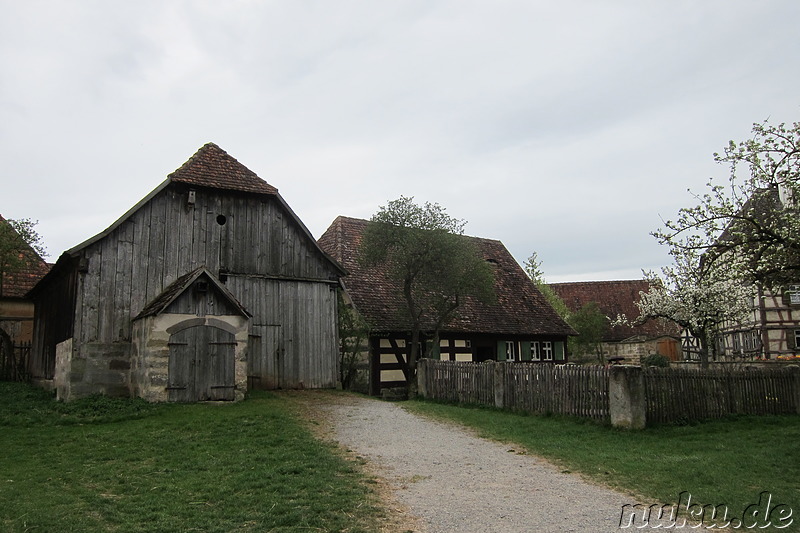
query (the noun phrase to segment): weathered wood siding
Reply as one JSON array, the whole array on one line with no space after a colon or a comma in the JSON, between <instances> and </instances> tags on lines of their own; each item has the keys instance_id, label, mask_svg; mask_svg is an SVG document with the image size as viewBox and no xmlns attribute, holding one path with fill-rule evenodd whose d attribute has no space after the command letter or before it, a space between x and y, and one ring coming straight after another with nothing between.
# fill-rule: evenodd
<instances>
[{"instance_id":1,"label":"weathered wood siding","mask_svg":"<svg viewBox=\"0 0 800 533\"><path fill-rule=\"evenodd\" d=\"M338 350L335 287L330 284L260 278L249 276L230 276L227 285L232 293L240 296L242 305L253 314L248 357L249 364L248 375L249 386L256 388L326 388L335 386L338 375Z\"/></svg>"},{"instance_id":2,"label":"weathered wood siding","mask_svg":"<svg viewBox=\"0 0 800 533\"><path fill-rule=\"evenodd\" d=\"M278 385L331 386L335 383L337 354L336 343L335 295L330 290L338 274L296 222L277 197L197 188L193 206L188 203L188 186L171 183L140 206L108 234L74 252L74 261L81 264L81 273L72 281L75 292L64 297L73 300L75 349L78 356L86 350L114 349L115 353L131 341L132 319L174 280L199 266L204 266L222 280L229 279L231 291L253 316L254 334L263 326L280 326L282 333L282 368L285 372ZM49 334L40 342L55 345L56 336ZM53 308L64 309L64 304Z\"/></svg>"},{"instance_id":3,"label":"weathered wood siding","mask_svg":"<svg viewBox=\"0 0 800 533\"><path fill-rule=\"evenodd\" d=\"M76 309L79 317L80 342L109 342L130 340L131 317L136 315L168 285L184 274L203 264L214 274L221 271L233 274L269 276L288 279L329 280L334 276L332 270L274 198L221 193L197 190L194 208L187 207L188 190L172 185L153 198L105 238L89 246L82 252L88 260L88 272L82 276ZM224 225L217 222L220 216L225 217ZM242 300L241 293L234 293Z\"/></svg>"},{"instance_id":4,"label":"weathered wood siding","mask_svg":"<svg viewBox=\"0 0 800 533\"><path fill-rule=\"evenodd\" d=\"M57 344L71 337L75 318L74 313L74 304L78 279L77 263L67 257L62 257L59 261L58 267L63 269L64 274L56 278L52 278L38 290L35 300L34 327L31 355L28 366L28 371L34 379L53 379L54 375Z\"/></svg>"}]
</instances>

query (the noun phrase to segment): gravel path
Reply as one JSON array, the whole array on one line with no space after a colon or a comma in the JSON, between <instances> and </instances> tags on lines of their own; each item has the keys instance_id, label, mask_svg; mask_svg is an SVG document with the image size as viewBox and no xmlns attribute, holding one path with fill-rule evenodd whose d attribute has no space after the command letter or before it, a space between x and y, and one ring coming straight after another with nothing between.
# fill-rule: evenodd
<instances>
[{"instance_id":1,"label":"gravel path","mask_svg":"<svg viewBox=\"0 0 800 533\"><path fill-rule=\"evenodd\" d=\"M352 396L352 401L329 403L325 408L333 425L333 438L377 466L377 474L386 479L393 489L396 499L420 519L421 529L427 533L474 532L592 532L621 531L618 527L622 504L633 503L629 496L589 483L574 474L561 473L556 467L540 458L519 453L510 446L479 438L459 427L434 421L406 412L399 404Z\"/></svg>"}]
</instances>

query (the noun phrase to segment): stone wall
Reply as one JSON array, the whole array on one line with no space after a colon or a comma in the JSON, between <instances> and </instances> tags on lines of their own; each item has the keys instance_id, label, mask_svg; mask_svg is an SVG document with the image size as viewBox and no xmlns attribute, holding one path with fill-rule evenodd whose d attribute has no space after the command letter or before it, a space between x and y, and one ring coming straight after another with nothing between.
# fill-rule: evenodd
<instances>
[{"instance_id":1,"label":"stone wall","mask_svg":"<svg viewBox=\"0 0 800 533\"><path fill-rule=\"evenodd\" d=\"M54 380L58 400L68 401L94 394L121 397L129 396L130 353L131 345L125 342L107 343L87 343L75 349L72 338L57 344Z\"/></svg>"}]
</instances>

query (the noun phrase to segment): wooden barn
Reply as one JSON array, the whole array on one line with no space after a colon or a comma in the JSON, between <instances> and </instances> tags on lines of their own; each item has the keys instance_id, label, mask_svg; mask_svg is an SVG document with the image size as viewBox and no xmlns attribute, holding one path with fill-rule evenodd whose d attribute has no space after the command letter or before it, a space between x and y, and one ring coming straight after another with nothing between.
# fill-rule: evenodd
<instances>
[{"instance_id":1,"label":"wooden barn","mask_svg":"<svg viewBox=\"0 0 800 533\"><path fill-rule=\"evenodd\" d=\"M444 360L481 362L489 360L549 363L564 363L567 359L566 342L569 335L575 335L574 330L555 312L502 243L497 240L468 237L494 269L496 302L487 304L468 297L455 318L441 330L439 344L431 350L432 356ZM405 386L408 376L407 357L411 334L404 312L405 306L399 284L388 277L385 268L362 266L358 259L361 237L369 221L339 216L318 241L321 247L348 270L348 275L342 279L347 298L354 308L366 321L370 328L367 364L369 394L378 395L382 390Z\"/></svg>"},{"instance_id":2,"label":"wooden barn","mask_svg":"<svg viewBox=\"0 0 800 533\"><path fill-rule=\"evenodd\" d=\"M311 234L275 189L212 142L201 148L160 185L102 233L63 253L51 271L29 293L36 305L32 356L29 371L36 379L52 383L60 398L67 400L95 393L143 397L151 401L236 400L249 388L334 388L338 378L336 292L343 269L320 249Z\"/></svg>"}]
</instances>

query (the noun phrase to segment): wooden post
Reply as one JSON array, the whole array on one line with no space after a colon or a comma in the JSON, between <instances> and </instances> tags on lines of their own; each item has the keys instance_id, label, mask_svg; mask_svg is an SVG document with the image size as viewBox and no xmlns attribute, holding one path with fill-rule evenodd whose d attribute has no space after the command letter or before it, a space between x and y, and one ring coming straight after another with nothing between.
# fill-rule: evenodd
<instances>
[{"instance_id":1,"label":"wooden post","mask_svg":"<svg viewBox=\"0 0 800 533\"><path fill-rule=\"evenodd\" d=\"M792 378L790 382L793 389L793 396L794 398L795 412L800 415L800 368L794 366L789 367Z\"/></svg>"},{"instance_id":2,"label":"wooden post","mask_svg":"<svg viewBox=\"0 0 800 533\"><path fill-rule=\"evenodd\" d=\"M423 398L428 398L428 388L427 384L428 366L429 360L424 358L419 360L417 368L417 373L418 395Z\"/></svg>"},{"instance_id":3,"label":"wooden post","mask_svg":"<svg viewBox=\"0 0 800 533\"><path fill-rule=\"evenodd\" d=\"M643 372L640 366L619 365L610 367L609 380L609 412L612 426L634 429L643 429L646 424L646 403Z\"/></svg>"},{"instance_id":4,"label":"wooden post","mask_svg":"<svg viewBox=\"0 0 800 533\"><path fill-rule=\"evenodd\" d=\"M495 407L499 408L503 408L505 404L505 395L504 364L499 362L493 362L493 379L494 399Z\"/></svg>"}]
</instances>

